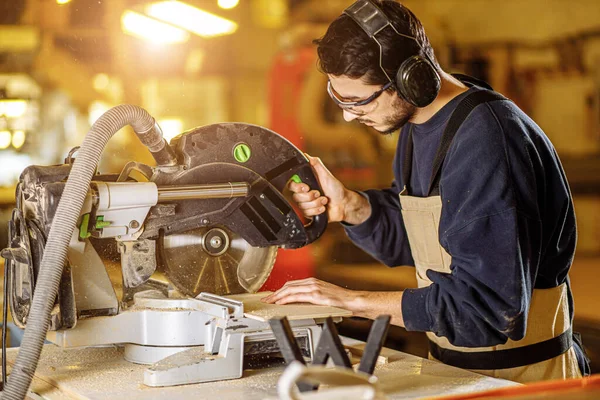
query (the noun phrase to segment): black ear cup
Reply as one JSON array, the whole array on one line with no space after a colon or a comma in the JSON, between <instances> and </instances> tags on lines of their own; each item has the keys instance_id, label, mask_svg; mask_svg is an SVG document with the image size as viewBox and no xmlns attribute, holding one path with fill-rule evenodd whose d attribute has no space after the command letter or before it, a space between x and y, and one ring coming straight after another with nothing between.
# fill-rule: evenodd
<instances>
[{"instance_id":1,"label":"black ear cup","mask_svg":"<svg viewBox=\"0 0 600 400\"><path fill-rule=\"evenodd\" d=\"M396 87L399 95L405 100L415 106L421 108L426 106L432 103L438 95L441 85L441 80L439 74L429 60L421 56L416 55L407 59L400 65L395 78Z\"/></svg>"}]
</instances>

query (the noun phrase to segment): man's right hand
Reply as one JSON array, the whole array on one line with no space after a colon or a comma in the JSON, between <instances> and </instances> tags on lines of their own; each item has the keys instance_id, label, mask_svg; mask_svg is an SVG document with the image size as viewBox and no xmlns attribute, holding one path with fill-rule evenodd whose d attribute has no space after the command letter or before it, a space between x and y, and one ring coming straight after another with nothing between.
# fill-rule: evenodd
<instances>
[{"instance_id":1,"label":"man's right hand","mask_svg":"<svg viewBox=\"0 0 600 400\"><path fill-rule=\"evenodd\" d=\"M329 222L339 222L344 220L345 214L346 199L348 190L324 165L320 159L316 157L307 156L322 189L323 193L321 193L317 190L311 190L307 184L290 181L289 188L293 193L293 199L298 205L305 217L312 217L320 214L327 210Z\"/></svg>"}]
</instances>

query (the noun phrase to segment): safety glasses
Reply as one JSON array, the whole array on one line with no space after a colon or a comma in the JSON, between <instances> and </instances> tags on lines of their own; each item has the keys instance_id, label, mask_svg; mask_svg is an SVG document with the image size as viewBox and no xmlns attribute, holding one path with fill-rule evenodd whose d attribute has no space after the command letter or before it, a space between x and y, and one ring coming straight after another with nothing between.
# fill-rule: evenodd
<instances>
[{"instance_id":1,"label":"safety glasses","mask_svg":"<svg viewBox=\"0 0 600 400\"><path fill-rule=\"evenodd\" d=\"M338 106L343 109L349 109L366 105L372 102L378 98L381 94L392 86L392 82L389 82L386 84L379 90L375 92L370 96L368 98L356 101L348 101L338 94L333 88L329 80L327 83L327 91L329 95Z\"/></svg>"}]
</instances>

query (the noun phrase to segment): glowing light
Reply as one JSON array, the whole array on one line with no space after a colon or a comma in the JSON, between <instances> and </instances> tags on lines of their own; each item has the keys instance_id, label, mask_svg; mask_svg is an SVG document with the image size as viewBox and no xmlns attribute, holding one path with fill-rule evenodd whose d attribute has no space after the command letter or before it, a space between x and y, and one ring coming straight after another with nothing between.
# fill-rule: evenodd
<instances>
[{"instance_id":1,"label":"glowing light","mask_svg":"<svg viewBox=\"0 0 600 400\"><path fill-rule=\"evenodd\" d=\"M2 150L6 149L10 146L11 142L11 132L9 131L0 131L0 150Z\"/></svg>"},{"instance_id":2,"label":"glowing light","mask_svg":"<svg viewBox=\"0 0 600 400\"><path fill-rule=\"evenodd\" d=\"M57 4L62 5L69 3L72 0L56 0Z\"/></svg>"},{"instance_id":3,"label":"glowing light","mask_svg":"<svg viewBox=\"0 0 600 400\"><path fill-rule=\"evenodd\" d=\"M104 102L100 101L95 101L90 104L88 112L88 121L90 125L93 125L96 121L99 118L107 111L112 107Z\"/></svg>"},{"instance_id":4,"label":"glowing light","mask_svg":"<svg viewBox=\"0 0 600 400\"><path fill-rule=\"evenodd\" d=\"M186 59L184 66L184 71L189 74L195 74L200 72L204 63L206 55L204 50L199 48L195 48L190 50Z\"/></svg>"},{"instance_id":5,"label":"glowing light","mask_svg":"<svg viewBox=\"0 0 600 400\"><path fill-rule=\"evenodd\" d=\"M231 9L235 7L239 4L239 0L218 0L218 6L224 9Z\"/></svg>"},{"instance_id":6,"label":"glowing light","mask_svg":"<svg viewBox=\"0 0 600 400\"><path fill-rule=\"evenodd\" d=\"M287 26L289 19L289 5L287 0L255 0L250 3L253 10L253 14L260 26L272 29L277 29Z\"/></svg>"},{"instance_id":7,"label":"glowing light","mask_svg":"<svg viewBox=\"0 0 600 400\"><path fill-rule=\"evenodd\" d=\"M106 89L110 83L110 79L107 74L101 73L97 74L93 77L93 85L94 89L98 91L102 91Z\"/></svg>"},{"instance_id":8,"label":"glowing light","mask_svg":"<svg viewBox=\"0 0 600 400\"><path fill-rule=\"evenodd\" d=\"M1 159L0 178L0 187L4 186L6 188L10 186L14 186L18 181L22 171L29 165L34 163L30 155L21 152L9 151L2 152Z\"/></svg>"},{"instance_id":9,"label":"glowing light","mask_svg":"<svg viewBox=\"0 0 600 400\"><path fill-rule=\"evenodd\" d=\"M238 25L234 22L179 1L174 0L172 1L165 1L151 4L146 7L146 13L156 19L178 26L203 37L212 37L234 33L237 29Z\"/></svg>"},{"instance_id":10,"label":"glowing light","mask_svg":"<svg viewBox=\"0 0 600 400\"><path fill-rule=\"evenodd\" d=\"M163 136L168 143L170 140L181 133L183 129L183 123L181 119L174 118L165 119L159 120L158 124L161 128L163 132Z\"/></svg>"},{"instance_id":11,"label":"glowing light","mask_svg":"<svg viewBox=\"0 0 600 400\"><path fill-rule=\"evenodd\" d=\"M189 33L183 30L156 20L135 12L127 10L122 15L121 20L122 30L126 33L140 38L149 40L155 43L165 44L182 43L189 39Z\"/></svg>"},{"instance_id":12,"label":"glowing light","mask_svg":"<svg viewBox=\"0 0 600 400\"><path fill-rule=\"evenodd\" d=\"M12 144L15 149L19 149L24 145L26 136L24 131L20 130L16 131L14 131L12 137Z\"/></svg>"},{"instance_id":13,"label":"glowing light","mask_svg":"<svg viewBox=\"0 0 600 400\"><path fill-rule=\"evenodd\" d=\"M0 116L2 115L13 118L17 118L24 115L27 108L27 100L0 100Z\"/></svg>"}]
</instances>

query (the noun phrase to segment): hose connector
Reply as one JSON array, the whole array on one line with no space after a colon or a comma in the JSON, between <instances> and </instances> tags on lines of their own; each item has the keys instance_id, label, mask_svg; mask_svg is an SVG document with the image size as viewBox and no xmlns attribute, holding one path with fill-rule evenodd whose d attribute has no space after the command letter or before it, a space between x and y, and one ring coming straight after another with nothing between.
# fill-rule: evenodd
<instances>
[{"instance_id":1,"label":"hose connector","mask_svg":"<svg viewBox=\"0 0 600 400\"><path fill-rule=\"evenodd\" d=\"M149 149L158 166L173 166L177 164L177 158L174 151L164 138L162 130L156 121L150 128L144 131L140 131L134 125L134 130L140 141Z\"/></svg>"}]
</instances>

